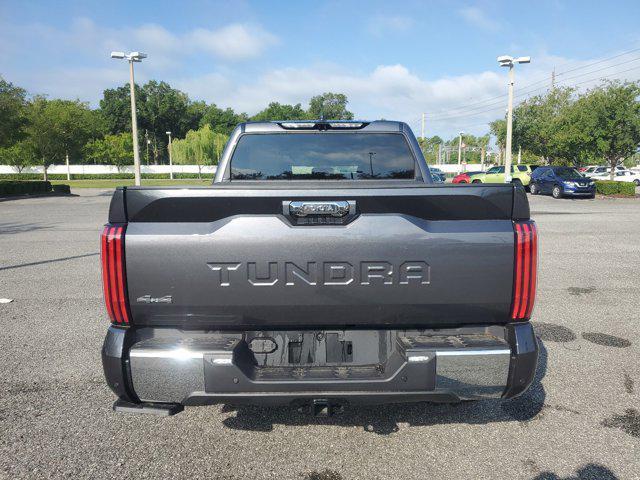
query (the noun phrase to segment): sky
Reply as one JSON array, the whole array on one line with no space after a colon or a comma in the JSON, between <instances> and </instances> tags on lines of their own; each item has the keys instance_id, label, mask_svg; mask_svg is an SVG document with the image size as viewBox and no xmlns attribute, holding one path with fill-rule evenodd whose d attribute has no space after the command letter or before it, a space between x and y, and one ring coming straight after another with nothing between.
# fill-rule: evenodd
<instances>
[{"instance_id":1,"label":"sky","mask_svg":"<svg viewBox=\"0 0 640 480\"><path fill-rule=\"evenodd\" d=\"M476 134L487 133L489 121L505 116L508 69L498 67L497 55L531 56L531 64L516 66L515 102L549 89L554 68L557 85L586 89L605 79L640 80L640 1L462 1L272 1L116 1L64 0L47 2L0 0L0 76L34 94L45 94L52 98L79 99L97 107L103 91L129 82L126 62L109 59L111 50L144 51L149 57L136 66L136 83L162 79L191 97L254 115L272 101L306 105L311 96L330 91L348 94L350 108L359 120L383 118L406 121L420 136L422 116L425 112L425 134L448 138L460 131Z\"/></svg>"}]
</instances>

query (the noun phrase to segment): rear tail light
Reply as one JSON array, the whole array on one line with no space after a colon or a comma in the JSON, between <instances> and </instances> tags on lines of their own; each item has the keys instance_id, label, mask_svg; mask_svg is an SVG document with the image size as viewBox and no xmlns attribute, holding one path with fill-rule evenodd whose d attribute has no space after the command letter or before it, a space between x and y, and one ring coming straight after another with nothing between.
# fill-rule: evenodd
<instances>
[{"instance_id":1,"label":"rear tail light","mask_svg":"<svg viewBox=\"0 0 640 480\"><path fill-rule=\"evenodd\" d=\"M126 283L125 260L125 251L124 246L126 225L106 225L101 236L101 252L102 274L104 297L107 310L112 323L119 325L130 325L130 315Z\"/></svg>"},{"instance_id":2,"label":"rear tail light","mask_svg":"<svg viewBox=\"0 0 640 480\"><path fill-rule=\"evenodd\" d=\"M514 223L515 239L514 282L511 316L512 320L529 320L534 306L537 283L537 257L538 243L537 228L535 222L530 221Z\"/></svg>"}]
</instances>

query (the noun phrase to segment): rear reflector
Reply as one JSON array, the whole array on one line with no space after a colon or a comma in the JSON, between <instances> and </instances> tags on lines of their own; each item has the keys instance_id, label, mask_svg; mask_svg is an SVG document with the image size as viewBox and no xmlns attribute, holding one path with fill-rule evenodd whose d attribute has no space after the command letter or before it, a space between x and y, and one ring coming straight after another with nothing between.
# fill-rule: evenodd
<instances>
[{"instance_id":1,"label":"rear reflector","mask_svg":"<svg viewBox=\"0 0 640 480\"><path fill-rule=\"evenodd\" d=\"M537 250L538 246L537 229L535 222L531 221L514 223L515 239L514 282L511 316L512 320L529 320L534 306L537 283Z\"/></svg>"},{"instance_id":2,"label":"rear reflector","mask_svg":"<svg viewBox=\"0 0 640 480\"><path fill-rule=\"evenodd\" d=\"M101 236L101 252L102 274L104 297L107 310L112 323L120 325L129 325L130 321L130 316L127 293L126 282L124 242L125 236L126 225L106 225Z\"/></svg>"}]
</instances>

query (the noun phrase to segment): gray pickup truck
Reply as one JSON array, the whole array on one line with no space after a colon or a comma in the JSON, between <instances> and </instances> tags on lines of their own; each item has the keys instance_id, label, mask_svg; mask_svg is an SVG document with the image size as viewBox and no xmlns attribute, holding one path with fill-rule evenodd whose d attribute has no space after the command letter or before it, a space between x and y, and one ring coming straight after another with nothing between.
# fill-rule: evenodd
<instances>
[{"instance_id":1,"label":"gray pickup truck","mask_svg":"<svg viewBox=\"0 0 640 480\"><path fill-rule=\"evenodd\" d=\"M486 398L511 398L523 392L533 380L539 351L530 320L536 290L537 234L524 190L509 184L436 185L410 127L400 122L305 121L240 124L230 137L211 187L125 187L115 190L102 237L102 270L106 308L111 320L101 355L107 382L118 398L114 410L174 414L185 406L221 403L275 405L288 405L327 414L346 405L412 401L452 402Z\"/></svg>"}]
</instances>

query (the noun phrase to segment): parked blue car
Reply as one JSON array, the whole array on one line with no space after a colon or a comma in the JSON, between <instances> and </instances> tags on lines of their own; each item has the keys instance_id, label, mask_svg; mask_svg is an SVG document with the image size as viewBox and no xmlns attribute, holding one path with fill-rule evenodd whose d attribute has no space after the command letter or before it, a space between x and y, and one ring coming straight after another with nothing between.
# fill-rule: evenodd
<instances>
[{"instance_id":1,"label":"parked blue car","mask_svg":"<svg viewBox=\"0 0 640 480\"><path fill-rule=\"evenodd\" d=\"M532 174L529 186L531 194L550 194L555 198L561 198L567 196L594 198L596 190L595 182L589 178L585 177L574 168L570 167L552 166L542 166L534 170Z\"/></svg>"}]
</instances>

